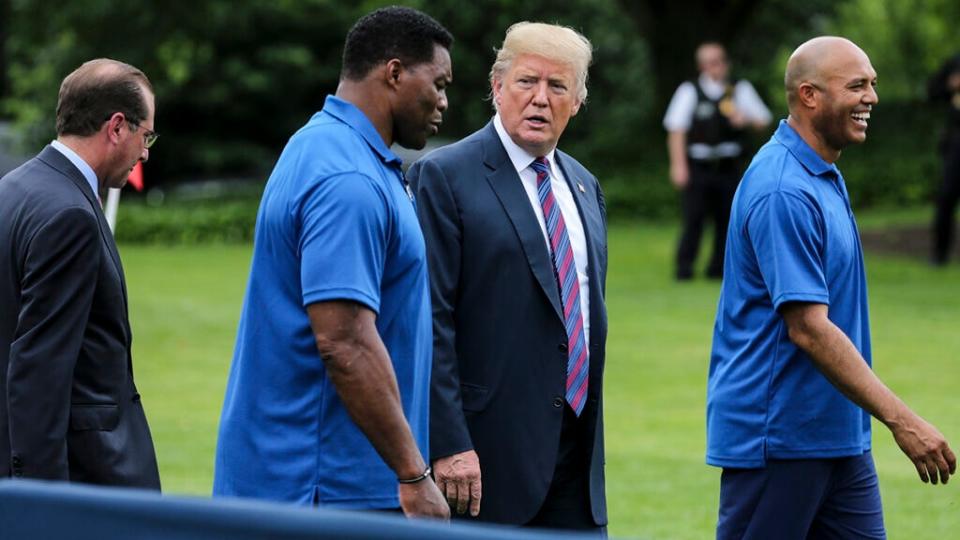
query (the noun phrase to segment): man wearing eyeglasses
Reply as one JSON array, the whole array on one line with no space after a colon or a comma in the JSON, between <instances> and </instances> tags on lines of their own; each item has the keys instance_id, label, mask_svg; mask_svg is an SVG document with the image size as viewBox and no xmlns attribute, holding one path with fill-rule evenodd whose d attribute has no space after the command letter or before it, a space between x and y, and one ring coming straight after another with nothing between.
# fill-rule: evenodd
<instances>
[{"instance_id":1,"label":"man wearing eyeglasses","mask_svg":"<svg viewBox=\"0 0 960 540\"><path fill-rule=\"evenodd\" d=\"M118 252L101 208L100 197L109 188L122 188L136 162L148 160L149 148L158 138L154 130L155 99L150 82L139 69L111 59L89 60L64 79L60 89L57 110L57 138L30 161L0 179L0 273L0 409L0 477L20 477L159 489L160 483L153 444L132 371L126 286Z\"/></svg>"}]
</instances>

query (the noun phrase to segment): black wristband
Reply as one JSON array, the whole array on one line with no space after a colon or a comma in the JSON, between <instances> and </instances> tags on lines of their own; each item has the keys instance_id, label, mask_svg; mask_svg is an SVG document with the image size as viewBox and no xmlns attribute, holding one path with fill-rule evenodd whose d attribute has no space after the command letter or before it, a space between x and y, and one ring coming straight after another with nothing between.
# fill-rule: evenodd
<instances>
[{"instance_id":1,"label":"black wristband","mask_svg":"<svg viewBox=\"0 0 960 540\"><path fill-rule=\"evenodd\" d=\"M420 475L416 477L407 479L397 479L398 483L403 484L412 484L417 483L426 479L432 474L432 468L429 466L427 466L424 472Z\"/></svg>"}]
</instances>

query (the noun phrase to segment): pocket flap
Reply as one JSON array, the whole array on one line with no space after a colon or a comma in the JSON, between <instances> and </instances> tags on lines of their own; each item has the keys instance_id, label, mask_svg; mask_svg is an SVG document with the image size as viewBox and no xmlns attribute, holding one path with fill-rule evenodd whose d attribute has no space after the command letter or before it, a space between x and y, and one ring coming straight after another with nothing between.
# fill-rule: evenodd
<instances>
[{"instance_id":1,"label":"pocket flap","mask_svg":"<svg viewBox=\"0 0 960 540\"><path fill-rule=\"evenodd\" d=\"M463 410L471 412L481 412L487 405L489 391L486 386L477 385L466 383L460 385Z\"/></svg>"},{"instance_id":2,"label":"pocket flap","mask_svg":"<svg viewBox=\"0 0 960 540\"><path fill-rule=\"evenodd\" d=\"M116 428L119 422L119 409L117 405L113 404L88 404L80 405L74 404L71 406L70 419L70 428L73 430L88 430L111 431Z\"/></svg>"}]
</instances>

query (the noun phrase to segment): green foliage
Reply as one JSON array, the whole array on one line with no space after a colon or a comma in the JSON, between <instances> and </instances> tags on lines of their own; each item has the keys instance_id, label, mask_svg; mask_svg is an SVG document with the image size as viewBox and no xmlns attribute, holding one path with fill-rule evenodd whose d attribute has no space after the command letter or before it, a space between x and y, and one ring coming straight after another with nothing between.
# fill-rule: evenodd
<instances>
[{"instance_id":1,"label":"green foliage","mask_svg":"<svg viewBox=\"0 0 960 540\"><path fill-rule=\"evenodd\" d=\"M944 121L941 110L926 103L885 103L881 101L872 111L866 143L845 149L837 163L847 183L853 205L859 208L925 205L931 200L940 182L941 168L940 156L937 150L939 137Z\"/></svg>"},{"instance_id":2,"label":"green foliage","mask_svg":"<svg viewBox=\"0 0 960 540\"><path fill-rule=\"evenodd\" d=\"M247 243L252 241L262 185L257 183L222 182L185 186L166 197L160 195L162 190L157 188L146 197L127 197L120 206L117 218L116 237L119 242L131 244L150 244ZM225 185L231 188L226 192Z\"/></svg>"},{"instance_id":3,"label":"green foliage","mask_svg":"<svg viewBox=\"0 0 960 540\"><path fill-rule=\"evenodd\" d=\"M252 242L257 209L256 201L233 201L222 203L199 203L195 202L154 207L143 204L124 202L119 210L116 235L117 241L134 244L154 243L163 244L234 243Z\"/></svg>"},{"instance_id":4,"label":"green foliage","mask_svg":"<svg viewBox=\"0 0 960 540\"><path fill-rule=\"evenodd\" d=\"M753 81L777 118L786 115L781 81L787 56L798 43L816 34L833 33L851 37L870 53L880 77L881 104L876 110L866 146L847 150L841 162L856 204L873 205L925 202L934 187L940 166L932 149L940 122L935 113L920 105L925 77L949 54L960 49L960 37L951 24L960 18L960 4L952 0L813 0L803 3L769 0L726 3L693 2L688 5L731 21L738 12L745 20L728 28L709 28L717 21L694 21L680 7L648 1L598 0L479 0L467 3L450 0L411 0L402 2L430 13L454 33L454 82L441 135L455 140L483 126L493 114L489 99L489 70L506 28L518 20L546 20L575 27L591 39L596 51L590 73L588 102L569 125L560 146L595 172L606 190L611 219L676 215L678 200L667 179L665 134L660 123L664 89L672 90L672 79L694 75L693 60L687 52L702 38L726 36L737 75ZM11 93L0 102L0 114L12 115L28 134L31 151L52 137L56 90L62 77L84 60L106 55L140 66L152 79L158 98L157 130L163 134L144 170L150 186L224 175L265 179L287 138L322 106L323 96L336 90L343 38L357 17L390 1L370 0L349 5L329 0L163 2L156 0L121 5L105 0L65 3L54 10L37 0L12 0L5 49ZM172 218L161 217L162 210L123 206L121 236L132 241L223 240L239 238L241 213L252 223L255 204L245 206L171 208Z\"/></svg>"}]
</instances>

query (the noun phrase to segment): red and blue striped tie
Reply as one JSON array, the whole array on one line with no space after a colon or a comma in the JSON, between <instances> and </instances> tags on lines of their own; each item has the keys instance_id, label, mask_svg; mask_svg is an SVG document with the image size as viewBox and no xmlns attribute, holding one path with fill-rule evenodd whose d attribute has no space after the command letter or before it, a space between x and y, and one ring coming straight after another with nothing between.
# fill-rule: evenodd
<instances>
[{"instance_id":1,"label":"red and blue striped tie","mask_svg":"<svg viewBox=\"0 0 960 540\"><path fill-rule=\"evenodd\" d=\"M550 180L549 163L543 156L535 160L531 166L536 173L538 194L544 217L551 248L551 253L563 308L565 326L568 340L567 347L568 354L566 388L566 400L578 417L585 406L588 384L589 356L585 340L583 318L581 314L580 289L576 266L564 219L553 193Z\"/></svg>"}]
</instances>

